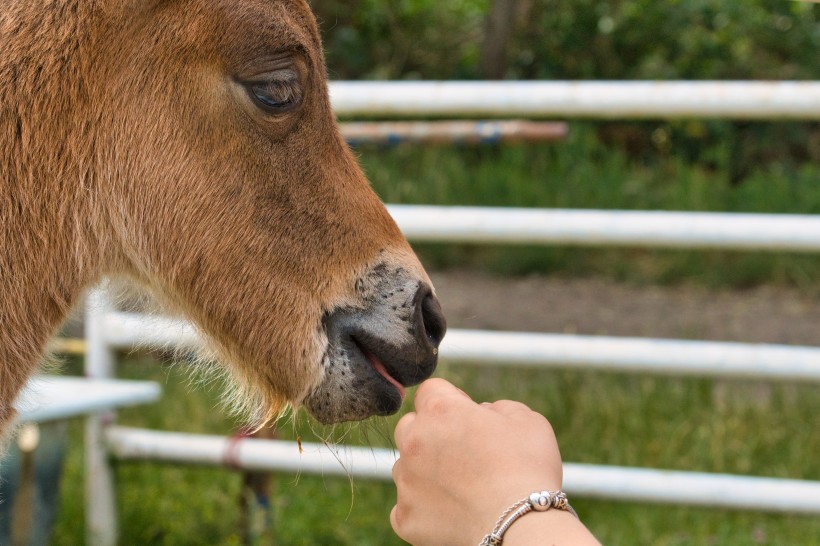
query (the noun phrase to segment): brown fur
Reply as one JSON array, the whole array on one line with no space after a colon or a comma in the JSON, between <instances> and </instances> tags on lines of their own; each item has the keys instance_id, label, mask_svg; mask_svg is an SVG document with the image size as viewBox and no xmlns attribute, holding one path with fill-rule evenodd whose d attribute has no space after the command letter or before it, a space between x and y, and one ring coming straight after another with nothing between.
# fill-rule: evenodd
<instances>
[{"instance_id":1,"label":"brown fur","mask_svg":"<svg viewBox=\"0 0 820 546\"><path fill-rule=\"evenodd\" d=\"M284 402L300 402L322 381L320 324L323 314L340 305L357 305L354 282L379 260L397 264L423 282L428 280L391 218L373 192L338 133L327 95L324 63L316 24L304 0L0 0L0 387L0 430L11 415L11 402L34 369L46 343L86 287L109 274L133 278L192 318L213 341L221 356L232 364L240 383L253 390L264 413L278 410ZM304 97L299 111L271 117L256 107L237 80L267 69L266 57L281 54L300 71Z\"/></svg>"}]
</instances>

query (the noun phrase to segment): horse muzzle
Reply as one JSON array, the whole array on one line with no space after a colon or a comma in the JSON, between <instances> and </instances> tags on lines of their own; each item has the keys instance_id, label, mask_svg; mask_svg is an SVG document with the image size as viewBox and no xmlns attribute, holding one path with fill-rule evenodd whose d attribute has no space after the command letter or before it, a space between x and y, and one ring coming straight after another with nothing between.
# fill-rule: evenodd
<instances>
[{"instance_id":1,"label":"horse muzzle","mask_svg":"<svg viewBox=\"0 0 820 546\"><path fill-rule=\"evenodd\" d=\"M405 396L405 388L419 384L434 372L438 359L438 348L446 330L446 323L439 303L430 286L424 282L407 278L400 269L397 274L389 275L381 282L371 283L372 290L367 290L362 307L337 309L325 315L322 322L329 342L322 361L324 379L320 385L305 401L306 408L321 422L328 423L363 419L375 415L389 415L398 411Z\"/></svg>"}]
</instances>

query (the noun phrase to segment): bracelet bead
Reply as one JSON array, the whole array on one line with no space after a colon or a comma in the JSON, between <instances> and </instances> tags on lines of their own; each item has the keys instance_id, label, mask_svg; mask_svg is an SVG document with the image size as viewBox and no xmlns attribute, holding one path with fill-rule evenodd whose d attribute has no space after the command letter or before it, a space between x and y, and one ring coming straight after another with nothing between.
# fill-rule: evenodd
<instances>
[{"instance_id":1,"label":"bracelet bead","mask_svg":"<svg viewBox=\"0 0 820 546\"><path fill-rule=\"evenodd\" d=\"M562 491L535 491L528 497L517 502L504 511L497 521L491 533L484 537L479 546L501 546L503 542L503 536L511 525L522 516L532 511L544 512L552 508L569 512L577 518L577 514L568 501L566 494Z\"/></svg>"}]
</instances>

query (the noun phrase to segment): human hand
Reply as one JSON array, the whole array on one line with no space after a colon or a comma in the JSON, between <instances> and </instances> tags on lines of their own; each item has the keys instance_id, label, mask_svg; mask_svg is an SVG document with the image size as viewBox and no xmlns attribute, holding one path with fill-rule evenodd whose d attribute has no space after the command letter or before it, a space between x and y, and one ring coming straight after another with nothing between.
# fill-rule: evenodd
<instances>
[{"instance_id":1,"label":"human hand","mask_svg":"<svg viewBox=\"0 0 820 546\"><path fill-rule=\"evenodd\" d=\"M393 477L397 487L397 503L391 514L391 523L395 532L403 539L417 546L436 545L476 545L492 528L498 518L507 507L537 490L560 490L562 485L562 467L560 454L552 427L544 417L518 402L504 401L479 405L451 384L441 379L431 379L420 385L415 398L415 412L405 415L396 426L395 438L400 457L393 469Z\"/></svg>"}]
</instances>

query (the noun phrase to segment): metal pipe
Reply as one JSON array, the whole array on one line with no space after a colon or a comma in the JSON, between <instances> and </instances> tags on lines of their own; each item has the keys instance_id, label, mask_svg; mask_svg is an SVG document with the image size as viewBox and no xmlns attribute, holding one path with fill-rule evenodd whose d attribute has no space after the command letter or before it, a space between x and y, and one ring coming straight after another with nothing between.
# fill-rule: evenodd
<instances>
[{"instance_id":1,"label":"metal pipe","mask_svg":"<svg viewBox=\"0 0 820 546\"><path fill-rule=\"evenodd\" d=\"M618 337L461 330L450 330L442 343L441 358L451 362L503 366L552 367L670 375L800 381L820 381L820 348L799 346Z\"/></svg>"},{"instance_id":2,"label":"metal pipe","mask_svg":"<svg viewBox=\"0 0 820 546\"><path fill-rule=\"evenodd\" d=\"M106 317L103 333L105 342L111 348L128 350L138 347L143 347L155 349L197 349L202 348L204 344L203 339L196 330L189 322L162 317L148 316L134 313L110 312Z\"/></svg>"},{"instance_id":3,"label":"metal pipe","mask_svg":"<svg viewBox=\"0 0 820 546\"><path fill-rule=\"evenodd\" d=\"M86 355L84 360L85 376L92 378L109 378L114 375L115 365L115 359L108 344L107 336L105 331L107 314L112 311L113 307L106 292L105 283L103 285L89 292L86 299L85 324Z\"/></svg>"},{"instance_id":4,"label":"metal pipe","mask_svg":"<svg viewBox=\"0 0 820 546\"><path fill-rule=\"evenodd\" d=\"M659 118L791 119L810 120L820 119L820 82L812 81L516 81L499 82L479 81L357 81L337 81L330 84L331 100L336 113L341 116L487 116L622 118L634 119Z\"/></svg>"},{"instance_id":5,"label":"metal pipe","mask_svg":"<svg viewBox=\"0 0 820 546\"><path fill-rule=\"evenodd\" d=\"M389 205L388 209L408 239L419 242L452 242L475 243L602 245L748 250L820 252L820 215L673 212L657 211L623 211L431 206L415 205Z\"/></svg>"},{"instance_id":6,"label":"metal pipe","mask_svg":"<svg viewBox=\"0 0 820 546\"><path fill-rule=\"evenodd\" d=\"M337 446L332 450L321 444L302 443L302 454L296 443L278 440L262 440L250 438L234 438L116 427L108 427L106 432L109 449L114 456L123 460L145 460L215 466L225 466L244 470L300 472L328 476L343 476L354 475L361 478L378 479L389 479L395 456L391 451L387 450L345 446Z\"/></svg>"},{"instance_id":7,"label":"metal pipe","mask_svg":"<svg viewBox=\"0 0 820 546\"><path fill-rule=\"evenodd\" d=\"M110 427L106 432L108 444L112 454L119 459L216 466L227 466L249 470L264 470L391 481L391 471L397 455L393 450L363 447L333 446L303 443L301 455L297 443L280 441L245 439L239 441L229 438L116 427ZM809 514L820 514L820 482L731 475L566 463L564 467L564 489L571 495L624 500Z\"/></svg>"},{"instance_id":8,"label":"metal pipe","mask_svg":"<svg viewBox=\"0 0 820 546\"><path fill-rule=\"evenodd\" d=\"M118 542L118 515L117 511L114 472L105 449L103 435L105 426L113 420L113 413L108 413L89 415L85 421L84 442L85 484L85 517L86 545L91 546L115 546ZM105 333L107 314L115 309L107 293L107 284L106 283L89 293L86 302L86 320L85 324L86 352L84 364L86 376L95 379L105 379L115 376L116 362L112 349L108 344Z\"/></svg>"},{"instance_id":9,"label":"metal pipe","mask_svg":"<svg viewBox=\"0 0 820 546\"><path fill-rule=\"evenodd\" d=\"M820 381L820 348L800 346L596 336L466 330L450 329L441 345L441 360L468 364L588 369L673 375L800 381ZM185 348L195 348L202 342L193 327L184 322L156 317L147 318L135 314L109 313L106 323L106 334L115 334L107 340L115 348L130 349L138 346L172 348L176 340Z\"/></svg>"},{"instance_id":10,"label":"metal pipe","mask_svg":"<svg viewBox=\"0 0 820 546\"><path fill-rule=\"evenodd\" d=\"M789 513L820 514L820 482L814 481L721 474L582 464L564 464L564 484L567 491L582 497L609 498L628 501L716 507Z\"/></svg>"},{"instance_id":11,"label":"metal pipe","mask_svg":"<svg viewBox=\"0 0 820 546\"><path fill-rule=\"evenodd\" d=\"M150 403L159 400L161 393L160 386L154 382L129 380L93 379L75 377L41 376L32 377L13 405L18 412L17 421L21 423L34 422L39 423L64 420L74 417L103 413L118 408Z\"/></svg>"},{"instance_id":12,"label":"metal pipe","mask_svg":"<svg viewBox=\"0 0 820 546\"><path fill-rule=\"evenodd\" d=\"M520 120L500 121L427 121L405 122L347 122L339 124L342 134L350 145L372 144L393 145L405 143L471 144L488 144L524 142L546 142L564 139L568 134L568 124L558 122L536 122Z\"/></svg>"}]
</instances>

